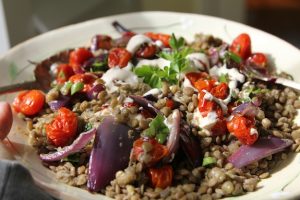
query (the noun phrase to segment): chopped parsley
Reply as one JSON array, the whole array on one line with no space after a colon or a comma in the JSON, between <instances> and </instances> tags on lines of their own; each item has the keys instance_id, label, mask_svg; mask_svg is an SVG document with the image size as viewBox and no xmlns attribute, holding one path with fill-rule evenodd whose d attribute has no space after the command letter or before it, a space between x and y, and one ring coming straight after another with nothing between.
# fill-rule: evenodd
<instances>
[{"instance_id":1,"label":"chopped parsley","mask_svg":"<svg viewBox=\"0 0 300 200\"><path fill-rule=\"evenodd\" d=\"M162 144L165 143L166 140L169 134L169 128L165 125L164 121L165 117L160 114L159 114L150 122L149 127L149 128L143 131L143 135L147 136L148 137L155 138L158 142Z\"/></svg>"},{"instance_id":2,"label":"chopped parsley","mask_svg":"<svg viewBox=\"0 0 300 200\"><path fill-rule=\"evenodd\" d=\"M228 83L229 81L229 76L226 72L226 74L221 74L221 76L219 78L219 82L222 83Z\"/></svg>"},{"instance_id":3,"label":"chopped parsley","mask_svg":"<svg viewBox=\"0 0 300 200\"><path fill-rule=\"evenodd\" d=\"M190 66L189 61L185 57L192 52L190 48L185 47L185 41L181 36L178 40L173 33L170 41L170 45L173 51L167 52L161 52L159 55L160 57L170 61L170 66L166 66L162 69L153 66L145 65L135 69L134 73L141 78L145 78L142 80L153 88L161 88L163 80L172 84L178 84L179 80L179 74L188 70Z\"/></svg>"},{"instance_id":4,"label":"chopped parsley","mask_svg":"<svg viewBox=\"0 0 300 200\"><path fill-rule=\"evenodd\" d=\"M217 162L216 158L212 157L204 157L203 159L202 166L206 166L214 164Z\"/></svg>"}]
</instances>

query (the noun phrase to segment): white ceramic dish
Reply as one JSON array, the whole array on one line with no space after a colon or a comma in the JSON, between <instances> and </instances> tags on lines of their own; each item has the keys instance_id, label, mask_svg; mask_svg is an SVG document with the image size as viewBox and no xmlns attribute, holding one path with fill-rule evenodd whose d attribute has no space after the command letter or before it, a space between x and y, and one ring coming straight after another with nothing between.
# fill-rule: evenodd
<instances>
[{"instance_id":1,"label":"white ceramic dish","mask_svg":"<svg viewBox=\"0 0 300 200\"><path fill-rule=\"evenodd\" d=\"M118 37L118 34L111 25L112 21L117 20L132 30L139 32L149 31L171 33L184 36L190 41L194 34L200 32L212 34L228 42L240 33L245 32L251 36L253 50L270 54L274 58L277 68L285 71L293 75L296 80L300 82L300 51L296 48L288 43L276 37L264 32L242 24L218 18L200 15L168 12L139 12L135 13L117 15L98 19L58 29L29 40L13 48L0 58L0 75L1 73L0 85L5 85L10 83L19 82L26 80L32 80L33 76L33 66L28 65L28 60L35 61L39 61L63 49L85 45L95 33L103 33ZM49 192L54 196L61 199L83 199L88 200L106 198L101 195L95 195L81 189L73 187L60 183L54 178L54 174L42 165L35 152L31 147L27 145L26 138L21 128L26 125L14 115L14 125L9 137L12 143L5 142L6 146L12 153L15 159L19 160L23 165L29 169L38 185ZM300 190L298 186L300 185L300 154L298 155L290 155L289 159L282 165L276 168L271 177L259 183L259 189L255 192L249 193L243 196L228 198L231 199L277 199L300 198ZM0 100L4 100L11 101L15 95L0 96Z\"/></svg>"}]
</instances>

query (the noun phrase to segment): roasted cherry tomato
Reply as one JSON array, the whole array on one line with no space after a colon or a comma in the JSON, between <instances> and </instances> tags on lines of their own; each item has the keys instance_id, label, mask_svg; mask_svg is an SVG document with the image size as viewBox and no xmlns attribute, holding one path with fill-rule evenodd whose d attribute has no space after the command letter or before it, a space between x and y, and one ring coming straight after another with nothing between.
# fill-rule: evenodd
<instances>
[{"instance_id":1,"label":"roasted cherry tomato","mask_svg":"<svg viewBox=\"0 0 300 200\"><path fill-rule=\"evenodd\" d=\"M138 49L136 53L137 57L144 58L150 58L154 56L155 56L156 52L156 46L152 44L145 44L143 45Z\"/></svg>"},{"instance_id":2,"label":"roasted cherry tomato","mask_svg":"<svg viewBox=\"0 0 300 200\"><path fill-rule=\"evenodd\" d=\"M229 89L227 84L225 83L220 83L220 84L212 88L211 93L211 94L217 98L221 99L225 99L228 95L229 93Z\"/></svg>"},{"instance_id":3,"label":"roasted cherry tomato","mask_svg":"<svg viewBox=\"0 0 300 200\"><path fill-rule=\"evenodd\" d=\"M57 68L57 75L56 79L57 83L61 84L62 83L66 82L73 74L74 76L74 72L73 69L70 65L66 64L60 64Z\"/></svg>"},{"instance_id":4,"label":"roasted cherry tomato","mask_svg":"<svg viewBox=\"0 0 300 200\"><path fill-rule=\"evenodd\" d=\"M158 33L148 32L146 33L145 34L145 35L155 41L160 40L163 44L165 47L169 47L169 43L171 36L167 34Z\"/></svg>"},{"instance_id":5,"label":"roasted cherry tomato","mask_svg":"<svg viewBox=\"0 0 300 200\"><path fill-rule=\"evenodd\" d=\"M166 107L170 107L168 108L173 109L175 105L175 104L174 100L168 98L166 101Z\"/></svg>"},{"instance_id":6,"label":"roasted cherry tomato","mask_svg":"<svg viewBox=\"0 0 300 200\"><path fill-rule=\"evenodd\" d=\"M151 181L151 182L154 188L155 187L161 188L163 189L169 186L171 186L173 177L173 169L171 165L165 165L159 168L150 168L149 170L149 174Z\"/></svg>"},{"instance_id":7,"label":"roasted cherry tomato","mask_svg":"<svg viewBox=\"0 0 300 200\"><path fill-rule=\"evenodd\" d=\"M70 53L69 63L72 67L75 73L82 73L83 71L81 67L84 63L84 62L88 60L88 59L93 57L93 54L88 50L84 48L78 48Z\"/></svg>"},{"instance_id":8,"label":"roasted cherry tomato","mask_svg":"<svg viewBox=\"0 0 300 200\"><path fill-rule=\"evenodd\" d=\"M80 82L84 84L84 87L82 91L84 92L88 92L92 88L93 84L94 83L96 79L95 75L86 73L84 74L76 74L70 77L69 80L69 81L73 83L77 83Z\"/></svg>"},{"instance_id":9,"label":"roasted cherry tomato","mask_svg":"<svg viewBox=\"0 0 300 200\"><path fill-rule=\"evenodd\" d=\"M207 73L203 72L199 73L200 72L189 72L191 73L187 73L186 76L194 87L200 92L200 91L205 90L210 91L213 87L215 83L215 80L211 79Z\"/></svg>"},{"instance_id":10,"label":"roasted cherry tomato","mask_svg":"<svg viewBox=\"0 0 300 200\"><path fill-rule=\"evenodd\" d=\"M16 112L20 112L24 114L29 116L37 114L43 107L43 106L45 102L45 96L41 91L37 90L28 90L30 91L25 91L20 93L14 100L13 104L12 105Z\"/></svg>"},{"instance_id":11,"label":"roasted cherry tomato","mask_svg":"<svg viewBox=\"0 0 300 200\"><path fill-rule=\"evenodd\" d=\"M139 161L144 163L148 166L151 166L159 161L165 156L166 156L168 151L166 147L167 146L162 145L159 143L154 139L150 138L151 139L145 138L140 138L136 140L133 145L132 158L135 160L139 160ZM148 142L151 146L151 150L150 148L148 152L145 152L144 147L143 149L143 144L147 142ZM147 159L143 159L146 157L147 157Z\"/></svg>"},{"instance_id":12,"label":"roasted cherry tomato","mask_svg":"<svg viewBox=\"0 0 300 200\"><path fill-rule=\"evenodd\" d=\"M212 110L216 109L216 103L213 101L208 100L204 98L205 94L205 93L201 91L199 92L198 103L198 108L202 116L205 117L207 116L209 112L214 111Z\"/></svg>"},{"instance_id":13,"label":"roasted cherry tomato","mask_svg":"<svg viewBox=\"0 0 300 200\"><path fill-rule=\"evenodd\" d=\"M112 48L112 38L110 36L106 35L95 35L92 39L91 44L91 48L94 52L95 51L99 49L104 49L108 50Z\"/></svg>"},{"instance_id":14,"label":"roasted cherry tomato","mask_svg":"<svg viewBox=\"0 0 300 200\"><path fill-rule=\"evenodd\" d=\"M228 131L238 138L241 143L244 144L249 145L254 144L258 137L258 134L254 132L253 134L252 129L253 131L255 127L254 125L255 123L254 119L250 119L243 116L235 115L234 116L231 120L227 122L227 127Z\"/></svg>"},{"instance_id":15,"label":"roasted cherry tomato","mask_svg":"<svg viewBox=\"0 0 300 200\"><path fill-rule=\"evenodd\" d=\"M249 35L245 33L242 33L234 39L230 47L229 48L230 51L236 54L241 57L241 58L245 60L246 59L251 55L251 40Z\"/></svg>"},{"instance_id":16,"label":"roasted cherry tomato","mask_svg":"<svg viewBox=\"0 0 300 200\"><path fill-rule=\"evenodd\" d=\"M126 50L127 49L121 48L115 48L111 50L110 51L108 57L108 65L110 68L118 66L118 67L122 68L126 66L128 66L127 65L131 58L131 53Z\"/></svg>"},{"instance_id":17,"label":"roasted cherry tomato","mask_svg":"<svg viewBox=\"0 0 300 200\"><path fill-rule=\"evenodd\" d=\"M226 120L224 119L221 119L217 120L216 124L211 128L211 132L213 136L217 136L226 134L227 130L226 124Z\"/></svg>"},{"instance_id":18,"label":"roasted cherry tomato","mask_svg":"<svg viewBox=\"0 0 300 200\"><path fill-rule=\"evenodd\" d=\"M261 69L265 69L267 66L267 58L265 54L261 53L253 53L248 59L249 62L253 64L254 64L255 67Z\"/></svg>"},{"instance_id":19,"label":"roasted cherry tomato","mask_svg":"<svg viewBox=\"0 0 300 200\"><path fill-rule=\"evenodd\" d=\"M63 107L58 110L58 114L57 115L51 123L46 125L46 133L49 140L49 141L57 147L62 147L67 145L73 140L75 136L77 131L78 121L76 114L64 107Z\"/></svg>"}]
</instances>

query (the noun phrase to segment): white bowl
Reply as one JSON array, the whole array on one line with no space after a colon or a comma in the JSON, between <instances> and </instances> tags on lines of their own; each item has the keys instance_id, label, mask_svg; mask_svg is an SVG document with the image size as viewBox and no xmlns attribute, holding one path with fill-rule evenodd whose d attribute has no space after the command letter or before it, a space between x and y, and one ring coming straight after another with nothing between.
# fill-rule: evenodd
<instances>
[{"instance_id":1,"label":"white bowl","mask_svg":"<svg viewBox=\"0 0 300 200\"><path fill-rule=\"evenodd\" d=\"M29 40L13 48L0 58L0 75L1 73L0 85L6 85L11 83L20 82L33 79L33 66L28 64L28 60L33 61L40 61L61 50L68 48L81 46L89 42L92 36L98 33L108 34L116 37L119 35L111 25L112 21L117 20L130 29L139 32L151 31L155 32L174 33L181 35L191 41L195 33L207 33L219 37L228 42L232 41L234 37L243 32L248 33L252 40L253 51L268 53L272 56L278 69L285 71L293 75L296 81L300 81L300 50L275 36L242 24L214 17L194 14L167 12L138 12L101 18L61 28L47 33ZM5 142L7 148L13 153L14 157L30 170L37 184L54 196L61 199L83 199L88 200L92 199L107 198L105 196L92 194L84 190L66 185L57 181L53 173L42 165L35 151L27 144L24 129L25 124L14 115L14 125L9 137L12 143ZM300 191L298 186L300 185L300 154L291 156L286 163L277 168L272 174L271 178L266 179L260 182L258 190L242 196L228 198L232 199L284 199L300 197ZM11 102L15 94L1 96L0 100L6 100Z\"/></svg>"}]
</instances>

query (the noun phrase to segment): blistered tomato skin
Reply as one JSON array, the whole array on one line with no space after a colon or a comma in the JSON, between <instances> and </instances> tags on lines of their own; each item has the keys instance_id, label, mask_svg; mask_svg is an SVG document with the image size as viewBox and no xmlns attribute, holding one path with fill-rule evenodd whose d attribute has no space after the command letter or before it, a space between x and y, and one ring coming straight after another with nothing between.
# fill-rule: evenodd
<instances>
[{"instance_id":1,"label":"blistered tomato skin","mask_svg":"<svg viewBox=\"0 0 300 200\"><path fill-rule=\"evenodd\" d=\"M153 139L140 138L136 140L133 145L132 158L135 160L139 160L139 161L144 163L148 166L151 166L155 164L159 161L165 156L166 156L168 151L166 147L157 142L157 140ZM150 151L148 152L144 152L143 145L145 142L149 142L152 147ZM149 156L149 160L146 161L142 159L143 155L143 154L147 153L150 157Z\"/></svg>"},{"instance_id":2,"label":"blistered tomato skin","mask_svg":"<svg viewBox=\"0 0 300 200\"><path fill-rule=\"evenodd\" d=\"M10 105L6 102L0 102L0 140L3 140L8 135L10 130L12 126L13 120L12 111Z\"/></svg>"},{"instance_id":3,"label":"blistered tomato skin","mask_svg":"<svg viewBox=\"0 0 300 200\"><path fill-rule=\"evenodd\" d=\"M254 119L249 119L243 116L235 115L231 120L227 122L227 127L228 131L238 138L241 143L246 145L250 145L254 143L255 143L258 138L258 134L252 134L251 132L251 128L254 128L254 123L255 123Z\"/></svg>"},{"instance_id":4,"label":"blistered tomato skin","mask_svg":"<svg viewBox=\"0 0 300 200\"><path fill-rule=\"evenodd\" d=\"M15 111L23 113L24 115L31 116L36 114L43 108L45 101L45 96L41 91L37 90L28 90L30 91L25 91L20 93L14 100L13 104L12 104Z\"/></svg>"},{"instance_id":5,"label":"blistered tomato skin","mask_svg":"<svg viewBox=\"0 0 300 200\"><path fill-rule=\"evenodd\" d=\"M229 48L230 51L236 54L242 58L244 60L248 58L251 54L251 41L250 37L247 33L243 33L239 35L233 40L233 41L230 47Z\"/></svg>"},{"instance_id":6,"label":"blistered tomato skin","mask_svg":"<svg viewBox=\"0 0 300 200\"><path fill-rule=\"evenodd\" d=\"M63 107L58 110L58 114L57 115L52 122L46 125L46 133L49 141L57 147L62 147L68 145L72 140L75 136L77 131L78 121L76 114L64 107Z\"/></svg>"},{"instance_id":7,"label":"blistered tomato skin","mask_svg":"<svg viewBox=\"0 0 300 200\"><path fill-rule=\"evenodd\" d=\"M155 41L159 40L160 41L162 42L165 47L169 47L170 46L169 43L171 36L167 34L155 33L151 32L147 32L146 34L145 32L145 35Z\"/></svg>"},{"instance_id":8,"label":"blistered tomato skin","mask_svg":"<svg viewBox=\"0 0 300 200\"><path fill-rule=\"evenodd\" d=\"M169 186L171 186L173 178L173 169L171 165L165 165L165 166L158 168L150 168L149 170L149 174L151 181L151 182L154 188L155 187L161 188L163 189Z\"/></svg>"},{"instance_id":9,"label":"blistered tomato skin","mask_svg":"<svg viewBox=\"0 0 300 200\"><path fill-rule=\"evenodd\" d=\"M65 82L73 75L74 75L74 73L73 69L70 65L66 64L60 64L57 68L57 73L58 71L56 78L57 83L61 84Z\"/></svg>"},{"instance_id":10,"label":"blistered tomato skin","mask_svg":"<svg viewBox=\"0 0 300 200\"><path fill-rule=\"evenodd\" d=\"M253 53L248 59L249 62L254 64L256 68L257 67L263 69L265 69L267 66L267 61L268 63L266 55L262 53Z\"/></svg>"},{"instance_id":11,"label":"blistered tomato skin","mask_svg":"<svg viewBox=\"0 0 300 200\"><path fill-rule=\"evenodd\" d=\"M84 63L84 62L88 60L88 59L93 57L93 54L88 50L84 48L78 48L70 53L69 63L72 67L75 73L81 73L82 71L81 67Z\"/></svg>"},{"instance_id":12,"label":"blistered tomato skin","mask_svg":"<svg viewBox=\"0 0 300 200\"><path fill-rule=\"evenodd\" d=\"M127 66L128 62L130 61L131 57L132 56L130 52L123 48L115 48L111 50L110 51L108 57L108 65L110 68L114 67L118 67L122 68L126 66Z\"/></svg>"}]
</instances>

